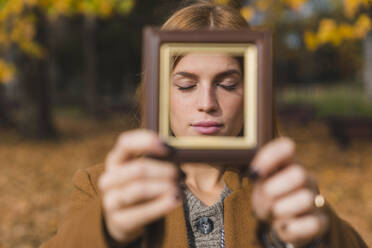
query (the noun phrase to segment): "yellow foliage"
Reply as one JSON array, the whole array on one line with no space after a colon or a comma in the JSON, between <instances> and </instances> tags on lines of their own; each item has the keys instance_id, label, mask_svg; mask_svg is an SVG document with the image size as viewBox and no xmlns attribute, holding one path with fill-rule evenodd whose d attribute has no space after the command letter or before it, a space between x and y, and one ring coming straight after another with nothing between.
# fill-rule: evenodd
<instances>
[{"instance_id":1,"label":"yellow foliage","mask_svg":"<svg viewBox=\"0 0 372 248\"><path fill-rule=\"evenodd\" d=\"M35 18L30 14L24 13L25 8L32 6L37 6L47 14L52 20L62 15L68 15L79 14L91 15L101 17L108 17L115 11L122 14L126 14L130 12L135 4L134 0L48 0L5 0L2 4L0 14L0 51L6 50L11 43L17 44L22 51L30 55L40 58L46 54L44 48L34 41L35 33ZM16 69L13 65L7 63L0 58L0 83L10 82L14 77ZM220 0L220 4L227 4L230 0Z\"/></svg>"},{"instance_id":2,"label":"yellow foliage","mask_svg":"<svg viewBox=\"0 0 372 248\"><path fill-rule=\"evenodd\" d=\"M265 11L273 4L273 0L259 0L255 3L257 10L261 11Z\"/></svg>"},{"instance_id":3,"label":"yellow foliage","mask_svg":"<svg viewBox=\"0 0 372 248\"><path fill-rule=\"evenodd\" d=\"M230 3L230 0L214 0L215 3L223 5L226 5Z\"/></svg>"},{"instance_id":4,"label":"yellow foliage","mask_svg":"<svg viewBox=\"0 0 372 248\"><path fill-rule=\"evenodd\" d=\"M337 25L336 22L332 19L326 18L321 21L319 25L319 29L317 35L317 39L319 43L323 44L329 42L333 43L337 43L338 38L335 38L336 33L337 29Z\"/></svg>"},{"instance_id":5,"label":"yellow foliage","mask_svg":"<svg viewBox=\"0 0 372 248\"><path fill-rule=\"evenodd\" d=\"M360 0L344 0L344 7L345 15L349 17L353 17L355 14L360 4Z\"/></svg>"},{"instance_id":6,"label":"yellow foliage","mask_svg":"<svg viewBox=\"0 0 372 248\"><path fill-rule=\"evenodd\" d=\"M342 23L344 24L340 24L338 28L338 32L342 38L343 37L345 39L353 39L355 38L354 33L354 29L350 24L346 24Z\"/></svg>"},{"instance_id":7,"label":"yellow foliage","mask_svg":"<svg viewBox=\"0 0 372 248\"><path fill-rule=\"evenodd\" d=\"M340 45L343 40L347 40L360 39L364 38L368 32L372 30L372 22L369 16L363 14L359 16L354 25L344 23L338 24L332 19L323 19L320 23L319 28L317 33L315 34L311 32L306 32L304 36L306 47L310 50L315 50L318 46L323 44L330 43L336 46Z\"/></svg>"},{"instance_id":8,"label":"yellow foliage","mask_svg":"<svg viewBox=\"0 0 372 248\"><path fill-rule=\"evenodd\" d=\"M79 1L78 6L77 4L77 8L78 12L83 13L85 13L87 15L94 15L94 11L93 4L89 1Z\"/></svg>"},{"instance_id":9,"label":"yellow foliage","mask_svg":"<svg viewBox=\"0 0 372 248\"><path fill-rule=\"evenodd\" d=\"M312 51L315 51L318 47L318 41L316 36L313 32L307 31L306 33L305 31L304 38L305 44L308 49Z\"/></svg>"},{"instance_id":10,"label":"yellow foliage","mask_svg":"<svg viewBox=\"0 0 372 248\"><path fill-rule=\"evenodd\" d=\"M252 20L255 14L255 9L250 6L247 6L243 7L240 11L242 16L248 21Z\"/></svg>"},{"instance_id":11,"label":"yellow foliage","mask_svg":"<svg viewBox=\"0 0 372 248\"><path fill-rule=\"evenodd\" d=\"M7 33L0 29L0 47L8 47L9 43L9 37Z\"/></svg>"},{"instance_id":12,"label":"yellow foliage","mask_svg":"<svg viewBox=\"0 0 372 248\"><path fill-rule=\"evenodd\" d=\"M42 47L34 41L35 31L35 18L30 14L24 13L24 9L31 6L37 6L47 14L52 20L62 15L66 15L81 14L102 17L108 17L115 11L122 14L126 14L130 12L134 5L134 0L7 0L2 4L0 14L0 50L6 49L12 42L18 45L24 52L37 57L41 57L45 53ZM224 0L223 3L228 3L228 0Z\"/></svg>"},{"instance_id":13,"label":"yellow foliage","mask_svg":"<svg viewBox=\"0 0 372 248\"><path fill-rule=\"evenodd\" d=\"M0 60L0 83L6 83L10 81L14 78L15 72L15 68L14 66L7 63L1 59Z\"/></svg>"},{"instance_id":14,"label":"yellow foliage","mask_svg":"<svg viewBox=\"0 0 372 248\"><path fill-rule=\"evenodd\" d=\"M365 37L367 33L371 30L372 26L371 20L367 15L363 14L364 15L359 16L354 26L354 33L356 38L361 38Z\"/></svg>"},{"instance_id":15,"label":"yellow foliage","mask_svg":"<svg viewBox=\"0 0 372 248\"><path fill-rule=\"evenodd\" d=\"M308 0L284 0L284 1L291 9L298 10L302 8L307 1L308 3Z\"/></svg>"},{"instance_id":16,"label":"yellow foliage","mask_svg":"<svg viewBox=\"0 0 372 248\"><path fill-rule=\"evenodd\" d=\"M73 0L54 0L54 3L50 1L43 1L41 2L45 2L41 5L46 9L49 16L52 20L57 18L58 16L63 15L68 15L71 11L71 7Z\"/></svg>"},{"instance_id":17,"label":"yellow foliage","mask_svg":"<svg viewBox=\"0 0 372 248\"><path fill-rule=\"evenodd\" d=\"M119 12L126 14L127 14L133 9L134 5L134 0L125 0L121 2L118 7Z\"/></svg>"},{"instance_id":18,"label":"yellow foliage","mask_svg":"<svg viewBox=\"0 0 372 248\"><path fill-rule=\"evenodd\" d=\"M109 1L99 1L98 8L102 17L107 17L112 13L113 7L113 3Z\"/></svg>"},{"instance_id":19,"label":"yellow foliage","mask_svg":"<svg viewBox=\"0 0 372 248\"><path fill-rule=\"evenodd\" d=\"M72 1L70 0L55 0L54 9L56 9L57 12L62 13L67 13L70 9L70 8Z\"/></svg>"},{"instance_id":20,"label":"yellow foliage","mask_svg":"<svg viewBox=\"0 0 372 248\"><path fill-rule=\"evenodd\" d=\"M25 16L27 17L20 17L16 19L15 20L13 24L13 29L11 30L10 37L12 41L17 43L20 42L31 41L33 38L35 34L34 20L35 19L30 16Z\"/></svg>"},{"instance_id":21,"label":"yellow foliage","mask_svg":"<svg viewBox=\"0 0 372 248\"><path fill-rule=\"evenodd\" d=\"M33 4L37 3L36 0L14 0L10 1L7 1L3 7L2 11L0 13L0 21L1 27L7 27L0 29L0 49L6 49L12 43L18 44L19 47L25 52L31 55L38 57L42 56L42 50L39 45L34 42L35 30L35 20L33 16L29 14L25 15L23 11L27 4L29 7ZM3 77L9 77L11 71L8 67L7 73L2 72Z\"/></svg>"},{"instance_id":22,"label":"yellow foliage","mask_svg":"<svg viewBox=\"0 0 372 248\"><path fill-rule=\"evenodd\" d=\"M9 12L16 13L14 14L19 14L23 11L24 7L24 5L22 1L23 0L11 0L13 1L8 1Z\"/></svg>"},{"instance_id":23,"label":"yellow foliage","mask_svg":"<svg viewBox=\"0 0 372 248\"><path fill-rule=\"evenodd\" d=\"M38 2L38 0L23 0L26 5L31 6L35 6Z\"/></svg>"},{"instance_id":24,"label":"yellow foliage","mask_svg":"<svg viewBox=\"0 0 372 248\"><path fill-rule=\"evenodd\" d=\"M292 10L296 10L296 11L302 8L309 0L258 0L254 1L254 6L255 10L262 12L273 11L275 12L282 11L289 7Z\"/></svg>"},{"instance_id":25,"label":"yellow foliage","mask_svg":"<svg viewBox=\"0 0 372 248\"><path fill-rule=\"evenodd\" d=\"M78 5L77 9L79 13L86 15L96 16L104 18L109 16L113 13L115 1L111 0L81 0Z\"/></svg>"},{"instance_id":26,"label":"yellow foliage","mask_svg":"<svg viewBox=\"0 0 372 248\"><path fill-rule=\"evenodd\" d=\"M347 25L338 26L336 22L332 19L323 19L320 23L318 32L316 36L318 44L323 44L330 43L336 46L340 45L343 40L347 38L345 37L351 38L355 35L353 33L353 29L351 26Z\"/></svg>"},{"instance_id":27,"label":"yellow foliage","mask_svg":"<svg viewBox=\"0 0 372 248\"><path fill-rule=\"evenodd\" d=\"M366 14L362 14L359 10L365 11L366 7L369 11L372 7L372 0L334 0L337 5L343 3L345 15L356 20L354 24L346 23L338 23L333 19L327 18L320 21L318 28L315 32L305 32L303 37L307 48L310 50L315 50L320 46L328 43L337 46L341 44L343 40L363 39L372 29L372 17ZM241 13L246 20L251 20L257 12L264 12L268 13L265 21L269 21L264 25L268 26L271 23L275 22L275 18L282 17L281 13L289 9L296 11L300 9L311 0L254 0L254 5L246 6L241 9Z\"/></svg>"},{"instance_id":28,"label":"yellow foliage","mask_svg":"<svg viewBox=\"0 0 372 248\"><path fill-rule=\"evenodd\" d=\"M344 0L344 11L346 16L350 18L354 17L356 14L359 8L363 6L367 6L371 4L372 4L372 0Z\"/></svg>"},{"instance_id":29,"label":"yellow foliage","mask_svg":"<svg viewBox=\"0 0 372 248\"><path fill-rule=\"evenodd\" d=\"M6 2L0 12L0 23L6 21L6 19L10 16L20 15L24 8L24 6L22 0L14 0L10 1L6 1Z\"/></svg>"},{"instance_id":30,"label":"yellow foliage","mask_svg":"<svg viewBox=\"0 0 372 248\"><path fill-rule=\"evenodd\" d=\"M43 57L45 55L45 51L44 50L38 43L31 41L27 42L22 42L18 43L19 47L26 53L28 54L36 57L39 58Z\"/></svg>"},{"instance_id":31,"label":"yellow foliage","mask_svg":"<svg viewBox=\"0 0 372 248\"><path fill-rule=\"evenodd\" d=\"M28 54L38 57L42 57L43 53L41 47L33 41L35 34L34 18L31 16L27 16L23 17L20 17L14 21L13 25L13 29L11 31L10 36L10 40L15 43L18 44L21 49Z\"/></svg>"}]
</instances>

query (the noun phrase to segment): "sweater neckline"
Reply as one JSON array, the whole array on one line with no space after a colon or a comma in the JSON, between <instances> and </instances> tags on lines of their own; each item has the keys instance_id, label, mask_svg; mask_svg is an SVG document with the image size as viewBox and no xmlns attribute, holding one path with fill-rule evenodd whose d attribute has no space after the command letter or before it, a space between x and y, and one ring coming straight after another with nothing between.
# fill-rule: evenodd
<instances>
[{"instance_id":1,"label":"sweater neckline","mask_svg":"<svg viewBox=\"0 0 372 248\"><path fill-rule=\"evenodd\" d=\"M186 201L190 202L191 198L194 202L197 201L203 209L206 209L215 208L223 203L223 201L228 195L232 193L232 190L228 188L227 184L225 183L223 188L221 192L217 201L213 204L209 206L203 203L187 186L184 182L181 182L180 185L184 193L185 198Z\"/></svg>"}]
</instances>

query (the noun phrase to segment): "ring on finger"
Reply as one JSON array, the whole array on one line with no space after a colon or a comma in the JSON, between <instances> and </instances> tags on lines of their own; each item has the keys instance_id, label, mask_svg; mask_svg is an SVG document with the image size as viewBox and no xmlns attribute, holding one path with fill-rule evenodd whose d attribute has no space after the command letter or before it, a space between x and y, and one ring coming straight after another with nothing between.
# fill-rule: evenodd
<instances>
[{"instance_id":1,"label":"ring on finger","mask_svg":"<svg viewBox=\"0 0 372 248\"><path fill-rule=\"evenodd\" d=\"M325 199L321 194L317 194L314 198L313 202L315 207L318 208L322 208L325 204Z\"/></svg>"}]
</instances>

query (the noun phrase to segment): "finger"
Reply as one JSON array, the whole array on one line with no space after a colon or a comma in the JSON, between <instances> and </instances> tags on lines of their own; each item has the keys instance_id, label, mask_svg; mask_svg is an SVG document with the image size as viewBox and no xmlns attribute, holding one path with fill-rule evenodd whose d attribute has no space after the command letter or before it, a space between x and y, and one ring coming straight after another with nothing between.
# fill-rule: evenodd
<instances>
[{"instance_id":1,"label":"finger","mask_svg":"<svg viewBox=\"0 0 372 248\"><path fill-rule=\"evenodd\" d=\"M120 211L113 216L113 220L124 230L133 230L137 228L141 227L158 219L166 214L178 206L181 202L180 198L178 194L179 193L171 192L170 193L162 196L150 202L139 205Z\"/></svg>"},{"instance_id":2,"label":"finger","mask_svg":"<svg viewBox=\"0 0 372 248\"><path fill-rule=\"evenodd\" d=\"M252 161L250 169L254 172L258 174L261 178L267 176L282 166L292 161L295 154L295 145L293 141L288 138L279 138L269 143L261 149L257 154Z\"/></svg>"},{"instance_id":3,"label":"finger","mask_svg":"<svg viewBox=\"0 0 372 248\"><path fill-rule=\"evenodd\" d=\"M273 202L273 200L267 197L264 192L263 187L263 181L260 180L254 185L252 193L252 203L254 211L257 217L261 220L263 220L267 222L270 222L272 217L271 214L271 209Z\"/></svg>"},{"instance_id":4,"label":"finger","mask_svg":"<svg viewBox=\"0 0 372 248\"><path fill-rule=\"evenodd\" d=\"M290 220L286 222L280 221L274 223L274 231L278 234L279 238L285 242L294 244L299 245L306 244L317 238L321 237L327 230L329 225L329 221L328 216L323 213L316 213L318 214L313 214L300 217Z\"/></svg>"},{"instance_id":5,"label":"finger","mask_svg":"<svg viewBox=\"0 0 372 248\"><path fill-rule=\"evenodd\" d=\"M106 161L106 165L109 170L113 167L118 166L123 162L139 156L147 154L151 154L161 156L165 156L169 151L163 144L155 133L151 131L145 130L135 130L133 131L126 132L120 135L114 148L107 157Z\"/></svg>"},{"instance_id":6,"label":"finger","mask_svg":"<svg viewBox=\"0 0 372 248\"><path fill-rule=\"evenodd\" d=\"M163 194L170 192L178 192L178 186L174 183L169 182L165 181L136 181L126 186L106 193L103 199L104 206L107 211L115 210L133 205L139 202L147 201L154 198L161 196Z\"/></svg>"},{"instance_id":7,"label":"finger","mask_svg":"<svg viewBox=\"0 0 372 248\"><path fill-rule=\"evenodd\" d=\"M160 179L174 181L178 179L178 170L173 163L153 159L143 158L138 159L127 162L125 166L110 170L106 172L100 177L99 182L99 186L101 191L105 191L115 187L121 186L131 181L138 179Z\"/></svg>"},{"instance_id":8,"label":"finger","mask_svg":"<svg viewBox=\"0 0 372 248\"><path fill-rule=\"evenodd\" d=\"M315 205L313 203L315 195L313 192L305 188L292 193L291 194L279 199L278 201L273 204L272 211L274 218L279 219L285 219L297 216L301 214L304 214L313 210Z\"/></svg>"},{"instance_id":9,"label":"finger","mask_svg":"<svg viewBox=\"0 0 372 248\"><path fill-rule=\"evenodd\" d=\"M289 193L303 186L307 183L308 178L305 170L301 166L294 164L282 170L264 181L263 186L263 191L266 197L270 199L274 199Z\"/></svg>"}]
</instances>

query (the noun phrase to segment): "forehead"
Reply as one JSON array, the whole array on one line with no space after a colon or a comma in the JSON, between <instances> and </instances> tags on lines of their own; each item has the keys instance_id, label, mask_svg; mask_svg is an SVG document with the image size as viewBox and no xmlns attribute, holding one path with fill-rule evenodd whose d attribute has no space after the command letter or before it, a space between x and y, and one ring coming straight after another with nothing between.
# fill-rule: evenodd
<instances>
[{"instance_id":1,"label":"forehead","mask_svg":"<svg viewBox=\"0 0 372 248\"><path fill-rule=\"evenodd\" d=\"M227 54L202 53L192 53L183 56L179 59L176 59L175 63L174 72L187 70L188 71L199 72L197 71L204 72L208 71L211 72L224 70L235 69L240 70L240 65L238 59Z\"/></svg>"}]
</instances>

